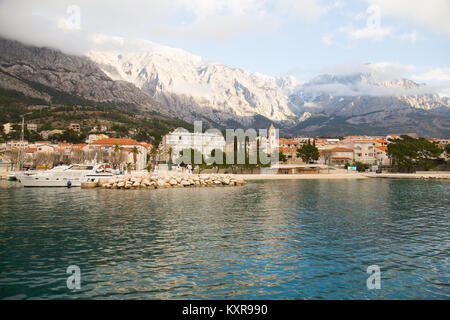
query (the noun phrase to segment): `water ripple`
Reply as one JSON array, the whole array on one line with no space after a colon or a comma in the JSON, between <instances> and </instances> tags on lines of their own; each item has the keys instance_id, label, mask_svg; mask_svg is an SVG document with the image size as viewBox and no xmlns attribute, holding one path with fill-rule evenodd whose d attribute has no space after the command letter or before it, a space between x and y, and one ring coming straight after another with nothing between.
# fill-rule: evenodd
<instances>
[{"instance_id":1,"label":"water ripple","mask_svg":"<svg viewBox=\"0 0 450 320\"><path fill-rule=\"evenodd\" d=\"M10 183L0 182L0 298L7 299L296 299L407 299L450 298L448 253L449 249L449 183L445 181L369 180L353 181L300 181L255 182L240 188L184 189L143 191L59 189L21 189ZM381 267L382 290L369 291L366 287L367 267L375 264ZM82 273L82 290L68 291L66 268L70 265L78 265Z\"/></svg>"}]
</instances>

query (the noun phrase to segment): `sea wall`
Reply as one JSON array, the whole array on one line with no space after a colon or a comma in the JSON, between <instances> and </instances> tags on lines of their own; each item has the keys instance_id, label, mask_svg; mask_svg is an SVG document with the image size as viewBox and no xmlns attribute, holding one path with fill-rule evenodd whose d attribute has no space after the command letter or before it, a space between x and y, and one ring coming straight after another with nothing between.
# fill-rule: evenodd
<instances>
[{"instance_id":1,"label":"sea wall","mask_svg":"<svg viewBox=\"0 0 450 320\"><path fill-rule=\"evenodd\" d=\"M93 188L98 187L106 189L123 189L127 190L136 189L159 189L174 188L197 187L211 187L234 186L242 186L247 184L245 180L228 175L212 174L199 174L177 173L169 174L156 176L152 176L148 174L136 174L99 179L99 183L83 183L82 188Z\"/></svg>"}]
</instances>

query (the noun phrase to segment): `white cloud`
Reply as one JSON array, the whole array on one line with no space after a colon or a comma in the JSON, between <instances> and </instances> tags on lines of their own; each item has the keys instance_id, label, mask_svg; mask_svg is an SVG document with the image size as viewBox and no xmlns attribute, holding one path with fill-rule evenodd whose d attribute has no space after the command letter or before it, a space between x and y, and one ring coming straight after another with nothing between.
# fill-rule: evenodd
<instances>
[{"instance_id":1,"label":"white cloud","mask_svg":"<svg viewBox=\"0 0 450 320\"><path fill-rule=\"evenodd\" d=\"M90 40L94 43L98 45L110 45L110 44L114 45L123 46L126 40L122 37L117 37L109 36L102 34L94 34L90 36Z\"/></svg>"},{"instance_id":2,"label":"white cloud","mask_svg":"<svg viewBox=\"0 0 450 320\"><path fill-rule=\"evenodd\" d=\"M352 75L361 73L366 74L371 74L375 80L379 82L390 81L408 77L417 68L413 65L409 65L396 62L381 61L383 62L371 63L355 63L353 62L335 65L333 66L325 67L319 70L319 73L324 74L333 74L337 75L344 76Z\"/></svg>"},{"instance_id":3,"label":"white cloud","mask_svg":"<svg viewBox=\"0 0 450 320\"><path fill-rule=\"evenodd\" d=\"M400 35L400 39L403 40L409 41L413 43L415 43L417 41L418 37L417 32L415 30L410 33L407 33Z\"/></svg>"},{"instance_id":4,"label":"white cloud","mask_svg":"<svg viewBox=\"0 0 450 320\"><path fill-rule=\"evenodd\" d=\"M417 80L417 81L434 83L441 82L450 82L450 68L434 68L424 73L416 75L413 75L413 79Z\"/></svg>"},{"instance_id":5,"label":"white cloud","mask_svg":"<svg viewBox=\"0 0 450 320\"><path fill-rule=\"evenodd\" d=\"M313 20L335 7L342 5L339 1L323 0L175 0L171 1L149 0L144 1L138 0L99 0L95 1L81 0L42 0L38 1L16 0L0 0L0 36L15 39L32 45L58 47L70 53L82 53L90 49L97 42L92 42L93 35L98 34L123 37L129 39L149 39L160 42L168 42L188 39L198 41L225 41L237 36L258 34L272 32L289 16L297 17L302 20ZM68 10L72 5L80 8L80 26Z\"/></svg>"},{"instance_id":6,"label":"white cloud","mask_svg":"<svg viewBox=\"0 0 450 320\"><path fill-rule=\"evenodd\" d=\"M406 77L417 68L413 65L409 65L396 62L379 62L375 63L371 63L364 66L370 71L380 76L384 77L384 81L395 80L396 79ZM381 78L379 81L383 81L383 79Z\"/></svg>"},{"instance_id":7,"label":"white cloud","mask_svg":"<svg viewBox=\"0 0 450 320\"><path fill-rule=\"evenodd\" d=\"M450 1L446 0L394 0L368 0L371 5L379 6L382 15L390 15L407 19L419 24L427 27L431 30L443 34L450 35Z\"/></svg>"},{"instance_id":8,"label":"white cloud","mask_svg":"<svg viewBox=\"0 0 450 320\"><path fill-rule=\"evenodd\" d=\"M382 40L391 33L392 29L393 28L387 27L382 27L376 28L366 27L366 28L354 30L350 30L348 34L352 38L357 40L361 39Z\"/></svg>"},{"instance_id":9,"label":"white cloud","mask_svg":"<svg viewBox=\"0 0 450 320\"><path fill-rule=\"evenodd\" d=\"M417 69L414 65L410 65L393 62L378 62L362 64L349 63L321 69L320 73L332 75L339 79L329 82L328 77L324 83L321 77L317 78L319 81L308 83L304 90L314 92L321 92L337 96L359 96L363 95L374 96L387 96L410 95L432 94L449 92L450 84L450 68L435 68L418 75L411 75ZM396 81L402 79L412 79L421 83L427 83L416 86L407 86L406 88L401 86L402 82ZM361 82L358 74L371 75Z\"/></svg>"},{"instance_id":10,"label":"white cloud","mask_svg":"<svg viewBox=\"0 0 450 320\"><path fill-rule=\"evenodd\" d=\"M323 35L321 38L322 42L327 45L329 46L333 45L333 42L331 36L327 35Z\"/></svg>"},{"instance_id":11,"label":"white cloud","mask_svg":"<svg viewBox=\"0 0 450 320\"><path fill-rule=\"evenodd\" d=\"M339 6L339 2L335 2L329 6L321 5L318 0L276 0L278 7L290 14L298 16L305 18L309 20L313 20L317 18L323 14L327 11L337 3Z\"/></svg>"},{"instance_id":12,"label":"white cloud","mask_svg":"<svg viewBox=\"0 0 450 320\"><path fill-rule=\"evenodd\" d=\"M366 19L366 13L364 12L360 12L356 14L353 17L353 19L357 21L362 21L360 20Z\"/></svg>"}]
</instances>

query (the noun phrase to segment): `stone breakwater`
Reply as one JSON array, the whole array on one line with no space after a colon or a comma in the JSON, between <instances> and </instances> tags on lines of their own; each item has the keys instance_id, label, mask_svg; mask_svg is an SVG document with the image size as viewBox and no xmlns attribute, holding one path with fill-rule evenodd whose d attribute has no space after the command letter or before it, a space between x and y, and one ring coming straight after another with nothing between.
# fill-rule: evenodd
<instances>
[{"instance_id":1,"label":"stone breakwater","mask_svg":"<svg viewBox=\"0 0 450 320\"><path fill-rule=\"evenodd\" d=\"M159 189L174 188L197 187L211 187L234 186L242 186L248 184L245 180L228 175L223 175L215 174L210 175L182 174L173 174L164 176L154 177L147 175L129 175L106 178L99 179L99 182L83 183L82 188L94 188L98 187L106 189L123 189L127 190L136 189Z\"/></svg>"}]
</instances>

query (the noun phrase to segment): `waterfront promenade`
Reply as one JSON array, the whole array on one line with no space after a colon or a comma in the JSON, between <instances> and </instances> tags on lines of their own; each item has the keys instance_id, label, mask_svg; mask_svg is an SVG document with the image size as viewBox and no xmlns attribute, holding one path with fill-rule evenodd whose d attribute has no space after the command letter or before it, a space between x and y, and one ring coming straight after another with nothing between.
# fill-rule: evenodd
<instances>
[{"instance_id":1,"label":"waterfront promenade","mask_svg":"<svg viewBox=\"0 0 450 320\"><path fill-rule=\"evenodd\" d=\"M450 172L446 173L441 172L437 173L427 172L429 173L413 173L409 174L397 173L386 174L366 173L346 173L302 174L266 174L244 175L236 175L236 177L247 181L256 180L328 180L348 179L352 180L359 179L380 178L403 179L450 179Z\"/></svg>"}]
</instances>

